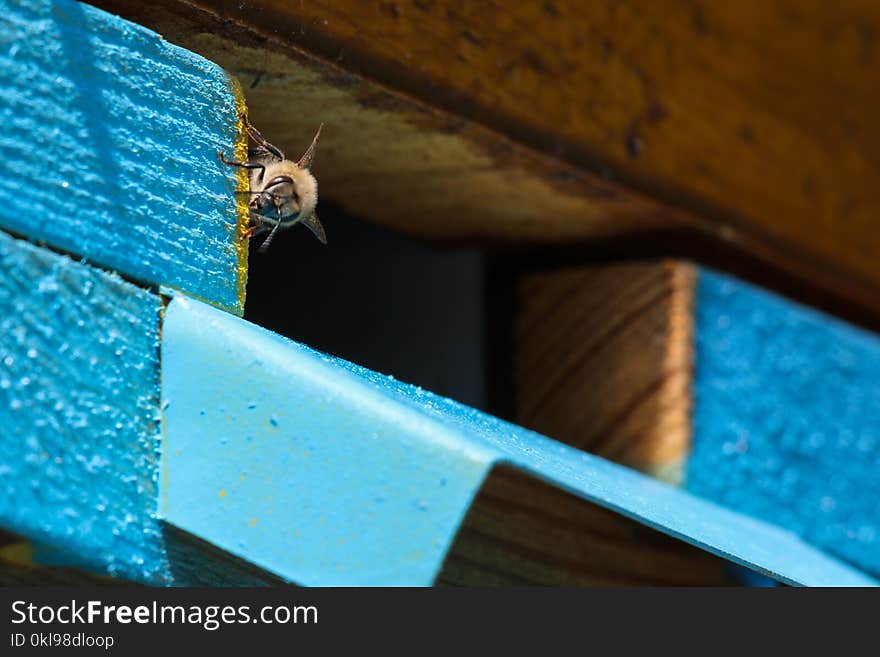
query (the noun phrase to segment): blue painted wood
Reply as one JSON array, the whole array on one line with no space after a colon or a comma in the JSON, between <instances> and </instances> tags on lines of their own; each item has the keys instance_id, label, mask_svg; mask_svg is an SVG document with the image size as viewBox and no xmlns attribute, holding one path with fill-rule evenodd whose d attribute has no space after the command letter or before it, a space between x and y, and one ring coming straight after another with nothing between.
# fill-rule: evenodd
<instances>
[{"instance_id":1,"label":"blue painted wood","mask_svg":"<svg viewBox=\"0 0 880 657\"><path fill-rule=\"evenodd\" d=\"M810 542L880 576L880 337L711 270L700 272L696 301L696 358L693 451L688 465L687 488L699 495L792 530Z\"/></svg>"},{"instance_id":2,"label":"blue painted wood","mask_svg":"<svg viewBox=\"0 0 880 657\"><path fill-rule=\"evenodd\" d=\"M781 581L809 585L875 585L873 579L809 546L791 533L721 507L613 463L597 458L425 391L309 349L198 302L177 295L167 307L162 334L162 387L165 427L162 515L167 522L296 583L328 585L431 584L471 501L491 467L502 464L513 466L571 493Z\"/></svg>"},{"instance_id":3,"label":"blue painted wood","mask_svg":"<svg viewBox=\"0 0 880 657\"><path fill-rule=\"evenodd\" d=\"M158 337L161 299L117 277L0 233L0 525L39 543L65 550L79 564L142 581L159 582L167 580L157 512L160 435Z\"/></svg>"},{"instance_id":4,"label":"blue painted wood","mask_svg":"<svg viewBox=\"0 0 880 657\"><path fill-rule=\"evenodd\" d=\"M296 344L200 302L178 295L167 308L159 342L160 298L117 277L0 232L0 525L67 554L64 561L151 583L186 583L167 529L168 523L288 580L306 584L431 584L477 491L493 466L510 465L567 491L778 580L805 585L874 585L875 580L810 546L795 535L416 388ZM164 416L163 443L158 420Z\"/></svg>"},{"instance_id":5,"label":"blue painted wood","mask_svg":"<svg viewBox=\"0 0 880 657\"><path fill-rule=\"evenodd\" d=\"M0 155L0 227L115 270L136 281L168 285L240 314L243 307L245 255L237 239L236 182L235 172L218 162L217 149L232 153L240 143L234 82L216 65L192 53L168 44L158 34L86 5L68 0L0 0Z\"/></svg>"}]
</instances>

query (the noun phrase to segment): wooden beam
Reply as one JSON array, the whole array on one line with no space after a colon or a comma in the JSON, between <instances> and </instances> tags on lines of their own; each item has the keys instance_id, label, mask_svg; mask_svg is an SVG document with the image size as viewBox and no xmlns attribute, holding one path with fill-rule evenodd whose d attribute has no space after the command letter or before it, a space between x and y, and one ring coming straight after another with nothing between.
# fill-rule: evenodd
<instances>
[{"instance_id":1,"label":"wooden beam","mask_svg":"<svg viewBox=\"0 0 880 657\"><path fill-rule=\"evenodd\" d=\"M162 328L162 380L165 457L160 512L165 521L211 545L293 582L306 585L427 585L434 582L463 519L485 484L493 497L498 491L492 484L498 467L517 470L521 476L559 490L559 496L534 494L515 486L501 488L511 508L534 503L533 512L552 515L566 495L574 506L594 504L711 553L793 584L866 584L874 581L822 554L790 534L708 503L683 491L425 391L293 343L181 294L168 303ZM651 564L638 545L632 545L633 579L685 580L687 554L662 551ZM548 553L556 579L569 569L565 554L588 552L595 537L578 509L569 511L560 522L571 522L568 544ZM525 522L520 539L538 545L550 539L542 530L558 520L552 517ZM493 530L502 544L510 537L500 520ZM625 577L625 560L621 554L614 576Z\"/></svg>"},{"instance_id":2,"label":"wooden beam","mask_svg":"<svg viewBox=\"0 0 880 657\"><path fill-rule=\"evenodd\" d=\"M671 260L585 266L522 275L517 284L513 356L516 419L519 424L582 449L642 470L670 481L680 481L690 442L693 268L689 264Z\"/></svg>"},{"instance_id":3,"label":"wooden beam","mask_svg":"<svg viewBox=\"0 0 880 657\"><path fill-rule=\"evenodd\" d=\"M196 536L180 529L169 523L163 521L162 534L164 547L167 553L171 581L177 586L276 586L290 584L287 580L275 574L265 571L246 560L235 556Z\"/></svg>"},{"instance_id":4,"label":"wooden beam","mask_svg":"<svg viewBox=\"0 0 880 657\"><path fill-rule=\"evenodd\" d=\"M162 298L121 279L118 275L104 272L0 232L0 453L0 526L46 546L58 548L80 559L77 564L141 581L163 581L165 567L157 541L160 526L156 517L161 433L158 344Z\"/></svg>"},{"instance_id":5,"label":"wooden beam","mask_svg":"<svg viewBox=\"0 0 880 657\"><path fill-rule=\"evenodd\" d=\"M112 245L120 246L119 272L143 285L0 232L0 359L5 367L0 383L0 441L3 447L0 523L40 543L71 555L77 563L151 583L173 583L177 574L203 570L199 559L211 560L228 581L296 581L325 584L431 584L456 531L486 479L491 503L498 465L557 488L581 504L595 504L720 556L769 573L785 582L807 584L867 584L875 580L777 528L714 505L623 468L457 404L282 339L183 293L152 288L170 283L184 262L165 239L148 257L124 240L98 241L93 252L82 222L69 244L45 226L15 225L16 231L97 262L114 255ZM92 42L111 72L86 79L112 97L116 111L131 99L135 116L157 98L116 93L115 39L144 46L147 58L128 53L134 67L158 54L173 56L154 35L68 0L7 2L17 15L13 27L34 26L50 50L65 42L80 56ZM195 179L218 184L217 207L205 220L223 225L222 238L207 246L228 254L241 223L231 198L232 175L219 182L217 164L194 168ZM49 184L57 204L43 215L64 225L63 201L77 204L87 218L97 200L85 195L65 196ZM220 120L206 142L242 147L233 121ZM111 203L105 213L121 230L143 227L150 213L127 225L128 205ZM236 107L223 72L211 68L224 90L218 97L228 120ZM76 62L73 56L43 63L40 49L11 50L6 57L29 56L38 66ZM227 293L242 270L230 259L218 274ZM93 156L75 160L82 183L98 173ZM2 146L19 145L42 128L32 123ZM146 127L143 139L172 140L177 132ZM157 185L156 205L174 206L169 189ZM164 262L148 277L138 275L136 267L153 264L153 256ZM235 311L236 302L207 297L215 305ZM67 80L74 86L83 72L74 65ZM28 97L33 89L20 88L9 103ZM75 139L93 133L86 129L58 135ZM591 538L579 536L576 549L589 549ZM535 531L549 529L550 518L538 520ZM17 71L18 60L4 62L3 70ZM508 491L518 498L529 494L513 486ZM541 540L529 532L529 550ZM92 105L80 107L88 122ZM171 154L166 143L155 157ZM182 112L200 107L180 102Z\"/></svg>"},{"instance_id":6,"label":"wooden beam","mask_svg":"<svg viewBox=\"0 0 880 657\"><path fill-rule=\"evenodd\" d=\"M151 583L168 581L156 510L159 487L161 428L158 346L163 300L156 288L184 290L226 311L243 312L247 250L239 237L245 221L234 191L243 179L218 161L217 150L245 155L246 149L237 113L243 108L233 80L215 64L172 45L142 27L72 0L0 0L0 31L9 44L0 54L0 117L7 129L0 143L0 389L0 524L42 545L57 548L78 560L76 564Z\"/></svg>"},{"instance_id":7,"label":"wooden beam","mask_svg":"<svg viewBox=\"0 0 880 657\"><path fill-rule=\"evenodd\" d=\"M159 31L165 38L214 60L241 81L248 103L250 118L271 140L293 150L308 142L317 124L326 123L314 165L323 198L340 205L353 215L422 237L447 240L517 240L555 242L643 233L685 223L685 215L611 183L600 174L584 171L549 154L536 151L455 111L448 111L351 72L337 62L327 62L288 43L189 3L103 2L97 4Z\"/></svg>"},{"instance_id":8,"label":"wooden beam","mask_svg":"<svg viewBox=\"0 0 880 657\"><path fill-rule=\"evenodd\" d=\"M492 471L477 495L447 556L437 580L440 585L498 586L721 586L735 583L730 563L509 468L499 467Z\"/></svg>"},{"instance_id":9,"label":"wooden beam","mask_svg":"<svg viewBox=\"0 0 880 657\"><path fill-rule=\"evenodd\" d=\"M879 488L877 424L880 420L880 337L726 275L676 260L590 265L527 273L519 279L513 357L516 420L521 424L572 445L662 477L708 499L783 526L807 540L873 574L880 573L880 515L871 492Z\"/></svg>"},{"instance_id":10,"label":"wooden beam","mask_svg":"<svg viewBox=\"0 0 880 657\"><path fill-rule=\"evenodd\" d=\"M874 115L880 96L874 69L880 10L867 0L838 5L816 1L792 5L783 0L701 4L673 0L637 4L559 0L463 8L447 0L371 3L308 2L127 2L100 0L99 4L161 31L167 38L209 56L243 80L255 117L278 142L301 144L319 120L329 122L319 168L325 197L368 219L430 237L552 241L581 241L660 228L684 227L712 243L724 244L859 306L880 310L880 239L873 223L880 204L880 135ZM712 251L701 247L696 257L712 259ZM663 201L665 208L631 189Z\"/></svg>"},{"instance_id":11,"label":"wooden beam","mask_svg":"<svg viewBox=\"0 0 880 657\"><path fill-rule=\"evenodd\" d=\"M584 527L583 505L597 505L712 553L790 583L824 585L864 585L875 581L785 532L472 409L292 343L207 304L176 294L161 313L161 298L105 272L0 233L0 318L0 357L6 369L0 382L1 524L44 545L61 549L79 564L153 584L196 581L277 582L278 578L304 584L433 584L456 533L488 475L488 519L492 521L495 471L499 465L558 489L574 508L561 521L570 523L569 546L549 546L549 570L521 562L522 572L539 581L560 581L571 570L572 582L587 583L571 555L594 566L595 535ZM564 503L555 497L501 486L509 509L541 500L512 537L503 522L494 524L498 543L540 548ZM661 551L649 562L636 544L618 561L612 578L670 582L684 576L692 551ZM630 555L635 571L626 576Z\"/></svg>"},{"instance_id":12,"label":"wooden beam","mask_svg":"<svg viewBox=\"0 0 880 657\"><path fill-rule=\"evenodd\" d=\"M690 447L694 267L682 261L649 261L571 266L538 271L523 271L507 281L515 288L512 349L514 412L517 423L581 449L641 470L672 483L681 484ZM601 585L715 585L733 582L730 571L704 554L596 508L577 504L566 495L545 491L516 477L501 476L480 493L446 564L452 582L465 575L509 584L525 574L542 583L559 583L562 576ZM544 504L544 516L534 512L532 504L543 496L554 496ZM536 546L525 528L530 528L533 536L555 537ZM495 555L491 569L486 553Z\"/></svg>"}]
</instances>

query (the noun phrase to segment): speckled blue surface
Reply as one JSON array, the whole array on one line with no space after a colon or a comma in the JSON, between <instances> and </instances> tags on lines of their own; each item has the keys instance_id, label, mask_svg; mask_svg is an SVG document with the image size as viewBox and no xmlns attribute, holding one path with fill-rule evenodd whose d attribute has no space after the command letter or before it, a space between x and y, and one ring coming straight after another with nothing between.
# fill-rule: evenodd
<instances>
[{"instance_id":1,"label":"speckled blue surface","mask_svg":"<svg viewBox=\"0 0 880 657\"><path fill-rule=\"evenodd\" d=\"M166 42L157 34L99 10L70 0L0 0L0 211L0 226L119 272L130 279L171 286L240 314L234 171L218 162L217 149L230 151L237 138L235 100L227 75L215 64Z\"/></svg>"},{"instance_id":2,"label":"speckled blue surface","mask_svg":"<svg viewBox=\"0 0 880 657\"><path fill-rule=\"evenodd\" d=\"M45 545L61 548L85 566L142 581L163 582L167 578L156 513L158 490L159 409L158 334L161 299L120 279L0 232L0 525Z\"/></svg>"},{"instance_id":3,"label":"speckled blue surface","mask_svg":"<svg viewBox=\"0 0 880 657\"><path fill-rule=\"evenodd\" d=\"M716 505L621 466L587 454L433 394L310 349L196 301L177 296L168 304L162 334L162 387L165 424L165 459L161 510L169 522L297 583L328 585L430 585L484 475L496 464L509 464L565 490L783 582L810 585L872 585L877 582L809 546L790 533Z\"/></svg>"},{"instance_id":4,"label":"speckled blue surface","mask_svg":"<svg viewBox=\"0 0 880 657\"><path fill-rule=\"evenodd\" d=\"M810 542L869 571L880 575L880 339L876 336L746 284L707 270L700 272L696 308L696 359L693 449L687 472L687 488L699 495L795 531Z\"/></svg>"}]
</instances>

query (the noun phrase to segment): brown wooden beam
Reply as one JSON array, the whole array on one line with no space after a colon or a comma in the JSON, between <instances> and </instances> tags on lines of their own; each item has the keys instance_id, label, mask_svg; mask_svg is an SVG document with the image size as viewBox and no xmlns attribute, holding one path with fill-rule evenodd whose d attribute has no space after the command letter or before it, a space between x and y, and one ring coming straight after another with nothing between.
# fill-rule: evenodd
<instances>
[{"instance_id":1,"label":"brown wooden beam","mask_svg":"<svg viewBox=\"0 0 880 657\"><path fill-rule=\"evenodd\" d=\"M293 154L307 147L319 122L325 124L313 169L318 177L322 199L342 206L352 215L429 239L564 242L577 239L637 234L685 222L685 216L556 158L524 146L498 132L367 78L304 51L284 36L248 21L248 13L235 14L243 22L189 3L100 0L99 5L160 32L166 38L216 62L241 80L252 122L271 140Z\"/></svg>"},{"instance_id":2,"label":"brown wooden beam","mask_svg":"<svg viewBox=\"0 0 880 657\"><path fill-rule=\"evenodd\" d=\"M721 559L509 468L500 467L493 470L478 494L452 546L436 582L441 585L496 586L672 586L729 585L733 583L729 565Z\"/></svg>"},{"instance_id":3,"label":"brown wooden beam","mask_svg":"<svg viewBox=\"0 0 880 657\"><path fill-rule=\"evenodd\" d=\"M462 6L449 0L290 3L277 0L198 2L101 0L96 3L158 30L171 40L217 61L243 81L253 119L272 139L294 150L305 144L318 121L328 122L316 166L324 195L356 215L428 238L572 242L682 228L728 246L857 305L880 311L880 235L873 227L880 204L880 131L874 117L880 102L880 82L875 74L880 7L866 0L847 3L746 0L738 3L549 1Z\"/></svg>"},{"instance_id":4,"label":"brown wooden beam","mask_svg":"<svg viewBox=\"0 0 880 657\"><path fill-rule=\"evenodd\" d=\"M691 264L670 260L585 266L525 274L517 282L512 361L516 423L582 449L634 467L673 482L678 482L690 445L690 429L693 321L691 312L695 274Z\"/></svg>"},{"instance_id":5,"label":"brown wooden beam","mask_svg":"<svg viewBox=\"0 0 880 657\"><path fill-rule=\"evenodd\" d=\"M509 353L513 400L508 415L519 424L589 452L632 466L672 483L681 483L690 445L694 267L680 260L644 260L513 271L501 275L497 289L505 283L513 288L512 304L496 321L512 323ZM442 584L626 586L636 585L730 585L731 573L719 559L503 467L493 470L466 518L437 581Z\"/></svg>"}]
</instances>

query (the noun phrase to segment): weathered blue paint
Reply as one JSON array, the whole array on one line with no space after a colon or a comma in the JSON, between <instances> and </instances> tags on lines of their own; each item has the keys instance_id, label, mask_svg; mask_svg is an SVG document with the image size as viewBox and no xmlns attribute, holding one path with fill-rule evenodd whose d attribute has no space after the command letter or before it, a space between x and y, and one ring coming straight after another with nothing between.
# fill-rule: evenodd
<instances>
[{"instance_id":1,"label":"weathered blue paint","mask_svg":"<svg viewBox=\"0 0 880 657\"><path fill-rule=\"evenodd\" d=\"M117 271L134 280L172 286L236 313L241 313L244 268L239 267L234 171L218 162L217 149L232 153L239 140L236 99L228 76L216 65L192 53L169 44L157 34L99 10L70 0L0 0L0 217L1 227Z\"/></svg>"},{"instance_id":2,"label":"weathered blue paint","mask_svg":"<svg viewBox=\"0 0 880 657\"><path fill-rule=\"evenodd\" d=\"M163 582L167 577L156 514L160 447L158 335L161 299L118 278L0 232L0 526L73 555L83 565L142 581Z\"/></svg>"},{"instance_id":3,"label":"weathered blue paint","mask_svg":"<svg viewBox=\"0 0 880 657\"><path fill-rule=\"evenodd\" d=\"M696 359L693 448L688 467L687 486L694 493L790 529L808 541L880 576L880 341L877 336L723 275L703 270L697 289L696 318Z\"/></svg>"},{"instance_id":4,"label":"weathered blue paint","mask_svg":"<svg viewBox=\"0 0 880 657\"><path fill-rule=\"evenodd\" d=\"M629 469L579 451L461 405L346 362L316 352L198 302L178 296L167 307L162 334L162 383L165 447L162 505L165 520L295 582L326 585L431 584L477 489L493 465L508 464L595 503L784 582L809 585L874 585L875 580L803 543L793 534L718 506Z\"/></svg>"}]
</instances>

